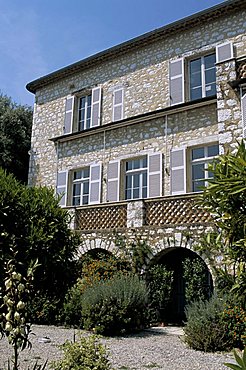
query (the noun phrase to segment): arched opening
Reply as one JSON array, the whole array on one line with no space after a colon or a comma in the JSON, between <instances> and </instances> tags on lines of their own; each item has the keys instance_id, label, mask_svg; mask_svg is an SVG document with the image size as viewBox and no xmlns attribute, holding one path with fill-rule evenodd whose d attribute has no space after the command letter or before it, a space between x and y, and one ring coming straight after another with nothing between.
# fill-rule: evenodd
<instances>
[{"instance_id":1,"label":"arched opening","mask_svg":"<svg viewBox=\"0 0 246 370\"><path fill-rule=\"evenodd\" d=\"M157 255L150 263L146 272L148 277L148 270L151 271L151 267L156 266L163 266L168 271L172 271L172 282L169 297L167 297L163 305L158 308L158 316L160 322L176 324L182 324L185 319L185 307L189 301L202 297L207 298L210 296L213 289L212 277L207 266L201 257L197 254L189 249L178 247L172 247L164 250Z\"/></svg>"}]
</instances>

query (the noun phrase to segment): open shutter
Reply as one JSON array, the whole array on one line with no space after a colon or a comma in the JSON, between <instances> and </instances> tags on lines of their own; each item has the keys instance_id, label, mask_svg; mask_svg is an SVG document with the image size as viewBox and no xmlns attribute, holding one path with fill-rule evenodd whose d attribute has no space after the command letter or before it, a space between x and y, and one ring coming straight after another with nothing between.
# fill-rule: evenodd
<instances>
[{"instance_id":1,"label":"open shutter","mask_svg":"<svg viewBox=\"0 0 246 370\"><path fill-rule=\"evenodd\" d=\"M148 197L157 197L162 195L162 153L156 152L157 153L149 154L148 157Z\"/></svg>"},{"instance_id":2,"label":"open shutter","mask_svg":"<svg viewBox=\"0 0 246 370\"><path fill-rule=\"evenodd\" d=\"M69 96L71 97L67 97L65 107L65 112L64 129L64 134L68 134L72 132L73 117L74 105L74 96Z\"/></svg>"},{"instance_id":3,"label":"open shutter","mask_svg":"<svg viewBox=\"0 0 246 370\"><path fill-rule=\"evenodd\" d=\"M177 149L173 149L170 154L170 160L171 180L171 195L187 193L186 192L186 148L179 148Z\"/></svg>"},{"instance_id":4,"label":"open shutter","mask_svg":"<svg viewBox=\"0 0 246 370\"><path fill-rule=\"evenodd\" d=\"M243 96L242 94L241 102L242 118L243 135L243 138L246 138L246 94L245 92Z\"/></svg>"},{"instance_id":5,"label":"open shutter","mask_svg":"<svg viewBox=\"0 0 246 370\"><path fill-rule=\"evenodd\" d=\"M99 164L95 164L90 166L90 181L89 200L89 204L95 204L100 203L101 189L101 177L102 167L100 162Z\"/></svg>"},{"instance_id":6,"label":"open shutter","mask_svg":"<svg viewBox=\"0 0 246 370\"><path fill-rule=\"evenodd\" d=\"M216 62L219 63L224 61L229 60L234 58L233 45L231 42L227 42L217 46L216 49Z\"/></svg>"},{"instance_id":7,"label":"open shutter","mask_svg":"<svg viewBox=\"0 0 246 370\"><path fill-rule=\"evenodd\" d=\"M101 105L101 87L97 87L92 89L92 110L91 123L91 127L95 127L100 125L100 121Z\"/></svg>"},{"instance_id":8,"label":"open shutter","mask_svg":"<svg viewBox=\"0 0 246 370\"><path fill-rule=\"evenodd\" d=\"M123 98L124 92L123 88L117 88L119 89L115 89L113 95L113 121L117 121L123 119Z\"/></svg>"},{"instance_id":9,"label":"open shutter","mask_svg":"<svg viewBox=\"0 0 246 370\"><path fill-rule=\"evenodd\" d=\"M107 201L112 202L118 201L119 199L119 192L120 172L120 161L112 161L108 163L107 182Z\"/></svg>"},{"instance_id":10,"label":"open shutter","mask_svg":"<svg viewBox=\"0 0 246 370\"><path fill-rule=\"evenodd\" d=\"M170 100L170 105L172 105L179 104L184 102L184 62L183 58L181 58L176 60L170 61L169 66L169 78Z\"/></svg>"},{"instance_id":11,"label":"open shutter","mask_svg":"<svg viewBox=\"0 0 246 370\"><path fill-rule=\"evenodd\" d=\"M67 192L67 186L68 172L66 171L61 171L57 173L57 180L56 193L60 196L62 196L60 200L60 205L62 206L66 206Z\"/></svg>"}]
</instances>

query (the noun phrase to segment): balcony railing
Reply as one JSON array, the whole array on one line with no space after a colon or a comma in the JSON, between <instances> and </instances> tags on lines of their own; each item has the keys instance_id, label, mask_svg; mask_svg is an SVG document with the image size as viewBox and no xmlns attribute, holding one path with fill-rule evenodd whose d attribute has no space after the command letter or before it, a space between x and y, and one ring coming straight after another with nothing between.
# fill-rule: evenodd
<instances>
[{"instance_id":1,"label":"balcony railing","mask_svg":"<svg viewBox=\"0 0 246 370\"><path fill-rule=\"evenodd\" d=\"M192 225L197 224L204 225L212 222L211 216L200 206L197 206L195 199L197 198L193 193L181 196L167 197L152 199L147 199L140 201L136 201L143 211L140 213L138 208L134 208L136 213L136 220L141 215L142 219L137 225L148 227L151 226L156 226L166 227L176 225ZM78 230L90 231L91 230L114 229L130 227L128 222L130 217L134 219L134 215L130 209L130 204L135 201L124 201L126 202L105 204L76 208L75 213L75 228Z\"/></svg>"}]
</instances>

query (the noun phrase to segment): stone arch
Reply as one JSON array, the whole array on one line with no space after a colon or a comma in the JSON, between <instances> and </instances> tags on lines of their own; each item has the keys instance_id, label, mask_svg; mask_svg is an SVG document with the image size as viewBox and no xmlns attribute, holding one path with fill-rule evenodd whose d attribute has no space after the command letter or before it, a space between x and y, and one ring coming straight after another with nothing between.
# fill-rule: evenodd
<instances>
[{"instance_id":1,"label":"stone arch","mask_svg":"<svg viewBox=\"0 0 246 370\"><path fill-rule=\"evenodd\" d=\"M162 250L157 252L149 262L148 266L146 268L146 274L148 274L148 269L152 266L156 264L160 264L165 266L169 270L174 271L174 275L173 288L170 301L167 306L161 317L162 321L166 321L172 323L180 324L184 321L185 317L184 310L186 304L185 289L185 282L183 274L182 262L187 258L200 260L204 263L205 269L205 278L207 282L208 297L213 290L213 278L211 273L209 267L201 256L190 248L185 248L181 246L177 246L173 245L166 248Z\"/></svg>"}]
</instances>

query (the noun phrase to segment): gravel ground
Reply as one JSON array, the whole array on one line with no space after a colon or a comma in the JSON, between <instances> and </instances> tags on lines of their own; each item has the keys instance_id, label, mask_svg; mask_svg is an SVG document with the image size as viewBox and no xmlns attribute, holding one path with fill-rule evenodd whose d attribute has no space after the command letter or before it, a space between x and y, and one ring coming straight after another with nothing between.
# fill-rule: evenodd
<instances>
[{"instance_id":1,"label":"gravel ground","mask_svg":"<svg viewBox=\"0 0 246 370\"><path fill-rule=\"evenodd\" d=\"M109 350L110 354L110 358L114 369L129 370L143 370L152 369L175 370L229 370L222 363L232 361L232 355L219 353L212 354L192 350L186 347L182 340L182 331L171 328L157 328L144 331L135 335L113 338L106 338L102 340ZM21 354L21 362L22 366L19 370L27 370L30 365L34 364L37 360L41 364L47 359L51 361L61 357L61 351L57 346L63 343L67 340L73 341L74 335L77 336L78 331L61 327L49 326L39 326L33 325L32 330L34 335L31 335L32 349L26 349ZM0 370L5 370L8 358L11 356L11 349L8 345L6 339L0 339Z\"/></svg>"}]
</instances>

